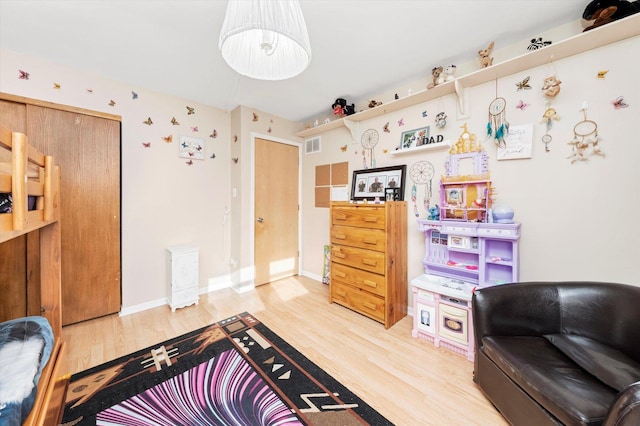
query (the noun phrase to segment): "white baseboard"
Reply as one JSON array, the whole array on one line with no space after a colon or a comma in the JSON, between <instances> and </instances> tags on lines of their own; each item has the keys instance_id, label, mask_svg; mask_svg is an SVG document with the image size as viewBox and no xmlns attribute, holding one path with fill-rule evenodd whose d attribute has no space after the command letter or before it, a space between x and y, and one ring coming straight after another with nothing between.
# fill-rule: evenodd
<instances>
[{"instance_id":1,"label":"white baseboard","mask_svg":"<svg viewBox=\"0 0 640 426\"><path fill-rule=\"evenodd\" d=\"M165 296L164 298L162 298L140 304L127 307L122 307L120 313L119 311L119 316L124 316L132 314L154 308L165 305L168 305L168 300Z\"/></svg>"},{"instance_id":2,"label":"white baseboard","mask_svg":"<svg viewBox=\"0 0 640 426\"><path fill-rule=\"evenodd\" d=\"M304 276L313 279L317 281L322 282L322 276L315 274L312 273L307 271L303 271L302 274Z\"/></svg>"}]
</instances>

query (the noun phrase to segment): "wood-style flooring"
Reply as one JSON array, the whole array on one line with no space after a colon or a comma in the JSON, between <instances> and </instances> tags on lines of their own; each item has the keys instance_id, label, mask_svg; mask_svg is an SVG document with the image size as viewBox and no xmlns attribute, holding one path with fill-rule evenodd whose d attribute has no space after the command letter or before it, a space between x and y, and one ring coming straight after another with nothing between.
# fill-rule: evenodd
<instances>
[{"instance_id":1,"label":"wood-style flooring","mask_svg":"<svg viewBox=\"0 0 640 426\"><path fill-rule=\"evenodd\" d=\"M68 344L62 371L74 373L185 333L244 311L250 312L304 355L353 391L396 425L480 425L487 426L508 424L480 391L472 380L473 364L464 357L442 348L435 348L432 343L411 337L412 317L408 316L386 331L381 324L336 304L328 304L328 286L306 277L290 277L240 294L231 289L224 289L201 296L198 305L180 309L173 313L167 305L121 317L114 315L64 327L63 338Z\"/></svg>"}]
</instances>

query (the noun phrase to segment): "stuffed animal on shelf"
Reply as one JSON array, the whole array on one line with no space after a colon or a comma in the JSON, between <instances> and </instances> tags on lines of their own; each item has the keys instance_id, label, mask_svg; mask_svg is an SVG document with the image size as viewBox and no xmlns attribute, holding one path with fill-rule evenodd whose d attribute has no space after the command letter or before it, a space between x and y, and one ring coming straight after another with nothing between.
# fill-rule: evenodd
<instances>
[{"instance_id":1,"label":"stuffed animal on shelf","mask_svg":"<svg viewBox=\"0 0 640 426\"><path fill-rule=\"evenodd\" d=\"M456 65L449 65L444 69L443 78L444 82L453 81L455 78L455 73L457 68Z\"/></svg>"},{"instance_id":2,"label":"stuffed animal on shelf","mask_svg":"<svg viewBox=\"0 0 640 426\"><path fill-rule=\"evenodd\" d=\"M355 104L347 105L347 101L342 98L337 98L332 107L334 114L340 117L351 115L355 113Z\"/></svg>"},{"instance_id":3,"label":"stuffed animal on shelf","mask_svg":"<svg viewBox=\"0 0 640 426\"><path fill-rule=\"evenodd\" d=\"M583 13L582 18L587 21L595 20L591 25L583 30L586 31L608 23L634 14L640 12L640 1L612 0L594 0L587 5Z\"/></svg>"},{"instance_id":4,"label":"stuffed animal on shelf","mask_svg":"<svg viewBox=\"0 0 640 426\"><path fill-rule=\"evenodd\" d=\"M371 100L368 105L369 108L373 108L382 105L382 102L374 100Z\"/></svg>"},{"instance_id":5,"label":"stuffed animal on shelf","mask_svg":"<svg viewBox=\"0 0 640 426\"><path fill-rule=\"evenodd\" d=\"M440 209L438 205L436 203L436 205L429 208L428 210L429 214L427 218L427 220L431 220L438 221L440 220Z\"/></svg>"},{"instance_id":6,"label":"stuffed animal on shelf","mask_svg":"<svg viewBox=\"0 0 640 426\"><path fill-rule=\"evenodd\" d=\"M486 49L480 50L478 52L479 57L480 61L482 67L485 68L492 65L493 63L493 58L494 57L490 56L493 50L494 46L494 42L492 41Z\"/></svg>"},{"instance_id":7,"label":"stuffed animal on shelf","mask_svg":"<svg viewBox=\"0 0 640 426\"><path fill-rule=\"evenodd\" d=\"M427 88L430 89L442 83L443 79L442 75L445 69L441 66L438 67L434 67L432 70L432 83L428 84Z\"/></svg>"}]
</instances>

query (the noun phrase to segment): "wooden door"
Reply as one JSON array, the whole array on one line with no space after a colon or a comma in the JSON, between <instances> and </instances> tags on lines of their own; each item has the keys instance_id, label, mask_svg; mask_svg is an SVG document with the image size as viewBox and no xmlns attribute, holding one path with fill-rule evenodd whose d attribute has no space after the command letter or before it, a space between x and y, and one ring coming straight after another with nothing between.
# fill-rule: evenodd
<instances>
[{"instance_id":1,"label":"wooden door","mask_svg":"<svg viewBox=\"0 0 640 426\"><path fill-rule=\"evenodd\" d=\"M297 275L299 254L298 241L298 194L299 150L298 146L255 138L255 200L254 245L255 285L261 285L281 278Z\"/></svg>"},{"instance_id":2,"label":"wooden door","mask_svg":"<svg viewBox=\"0 0 640 426\"><path fill-rule=\"evenodd\" d=\"M43 152L53 155L61 170L60 189L61 208L62 320L65 325L119 312L121 304L120 265L120 123L115 120L73 112L32 105L27 105L27 133L30 142Z\"/></svg>"}]
</instances>

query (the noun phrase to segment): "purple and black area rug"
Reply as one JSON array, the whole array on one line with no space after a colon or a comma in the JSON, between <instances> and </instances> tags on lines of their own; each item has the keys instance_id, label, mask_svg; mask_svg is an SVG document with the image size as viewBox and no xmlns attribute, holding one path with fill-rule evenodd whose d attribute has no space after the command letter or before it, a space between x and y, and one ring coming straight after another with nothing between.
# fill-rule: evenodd
<instances>
[{"instance_id":1,"label":"purple and black area rug","mask_svg":"<svg viewBox=\"0 0 640 426\"><path fill-rule=\"evenodd\" d=\"M63 425L125 425L129 426L158 425L174 426L219 425L257 426L262 425L392 425L389 421L332 377L310 361L249 313L246 312L151 347L73 375L68 389L63 420Z\"/></svg>"}]
</instances>

